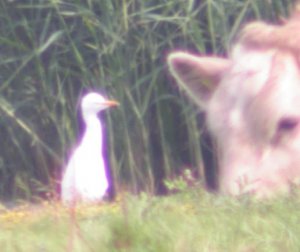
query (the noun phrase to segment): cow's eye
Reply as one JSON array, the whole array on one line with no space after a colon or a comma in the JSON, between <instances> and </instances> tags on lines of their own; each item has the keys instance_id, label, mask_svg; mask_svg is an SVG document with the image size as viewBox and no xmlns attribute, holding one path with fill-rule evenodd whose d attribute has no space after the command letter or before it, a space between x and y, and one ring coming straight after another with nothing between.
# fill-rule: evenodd
<instances>
[{"instance_id":1,"label":"cow's eye","mask_svg":"<svg viewBox=\"0 0 300 252\"><path fill-rule=\"evenodd\" d=\"M295 117L282 117L278 122L276 132L274 136L271 141L272 141L272 143L276 145L280 143L284 137L290 135L289 133L291 133L296 129L299 124L299 118ZM293 135L292 133L291 137Z\"/></svg>"},{"instance_id":2,"label":"cow's eye","mask_svg":"<svg viewBox=\"0 0 300 252\"><path fill-rule=\"evenodd\" d=\"M294 129L298 126L299 122L299 118L293 117L285 117L281 119L280 119L277 125L277 132L286 132L290 131Z\"/></svg>"}]
</instances>

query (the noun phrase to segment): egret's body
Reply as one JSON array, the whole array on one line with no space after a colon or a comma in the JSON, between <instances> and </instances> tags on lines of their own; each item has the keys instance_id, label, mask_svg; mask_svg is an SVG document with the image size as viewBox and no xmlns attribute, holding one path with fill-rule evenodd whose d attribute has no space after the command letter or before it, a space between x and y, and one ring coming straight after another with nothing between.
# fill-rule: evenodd
<instances>
[{"instance_id":1,"label":"egret's body","mask_svg":"<svg viewBox=\"0 0 300 252\"><path fill-rule=\"evenodd\" d=\"M96 93L90 93L83 97L81 105L83 119L86 127L84 134L80 143L73 153L69 161L64 174L62 182L62 193L61 195L63 202L69 203L81 201L82 202L98 202L102 200L108 188L109 184L106 172L105 163L102 150L103 146L102 127L101 122L97 116L97 113L111 106L118 105L115 101L106 100L100 95Z\"/></svg>"}]
</instances>

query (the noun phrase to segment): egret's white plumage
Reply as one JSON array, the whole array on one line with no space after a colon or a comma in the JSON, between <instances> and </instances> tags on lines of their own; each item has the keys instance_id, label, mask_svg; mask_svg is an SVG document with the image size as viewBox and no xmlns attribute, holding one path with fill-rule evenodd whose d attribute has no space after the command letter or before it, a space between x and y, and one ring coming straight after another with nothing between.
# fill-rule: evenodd
<instances>
[{"instance_id":1,"label":"egret's white plumage","mask_svg":"<svg viewBox=\"0 0 300 252\"><path fill-rule=\"evenodd\" d=\"M62 201L66 203L79 202L77 201L86 202L100 202L107 191L109 184L107 177L104 159L102 151L102 127L101 122L97 115L100 111L112 106L118 105L117 101L107 100L99 94L92 92L84 96L81 102L81 109L82 115L86 128L81 141L71 156L65 171L62 182L61 195Z\"/></svg>"}]
</instances>

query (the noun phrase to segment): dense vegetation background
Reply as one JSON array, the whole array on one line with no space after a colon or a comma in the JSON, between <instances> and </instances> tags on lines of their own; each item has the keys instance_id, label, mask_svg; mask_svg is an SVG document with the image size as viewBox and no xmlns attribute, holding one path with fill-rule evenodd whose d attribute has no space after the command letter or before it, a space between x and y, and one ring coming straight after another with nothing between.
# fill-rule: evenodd
<instances>
[{"instance_id":1,"label":"dense vegetation background","mask_svg":"<svg viewBox=\"0 0 300 252\"><path fill-rule=\"evenodd\" d=\"M15 198L32 199L56 190L61 174L64 161L70 152L80 128L77 123L77 101L81 94L90 89L100 90L121 103L119 108L105 112L104 116L107 134L108 158L119 188L125 187L133 191L144 190L155 192L162 177L171 177L186 167L191 167L203 178L203 170L200 140L202 133L199 123L197 112L176 87L166 68L165 59L168 52L176 48L204 53L225 55L229 48L230 43L245 22L255 19L263 19L275 22L281 17L287 16L293 1L285 0L116 0L107 1L97 0L74 0L70 1L50 0L2 0L0 4L0 135L1 142L0 155L0 198Z\"/></svg>"}]
</instances>

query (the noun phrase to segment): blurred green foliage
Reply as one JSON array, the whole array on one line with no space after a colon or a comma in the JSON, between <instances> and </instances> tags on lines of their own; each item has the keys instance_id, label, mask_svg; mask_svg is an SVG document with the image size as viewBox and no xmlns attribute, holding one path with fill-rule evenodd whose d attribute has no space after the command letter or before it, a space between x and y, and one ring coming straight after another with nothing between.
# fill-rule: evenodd
<instances>
[{"instance_id":1,"label":"blurred green foliage","mask_svg":"<svg viewBox=\"0 0 300 252\"><path fill-rule=\"evenodd\" d=\"M203 176L200 142L201 130L198 126L197 111L177 89L165 66L165 58L168 52L177 48L204 53L225 54L242 24L252 19L263 19L275 22L281 17L286 16L293 1L285 0L151 0L114 0L110 1L94 0L74 0L70 1L50 0L2 0L0 4L0 135L1 142L0 157L0 197L5 198L17 198L32 199L38 196L44 196L56 188L61 175L64 162L74 144L79 131L76 118L77 100L85 89L100 90L121 103L120 108L105 112L105 119L109 160L118 186L128 188L134 192L141 190L154 192L161 178L170 176L180 170L183 165L188 164L195 168L199 175Z\"/></svg>"}]
</instances>

